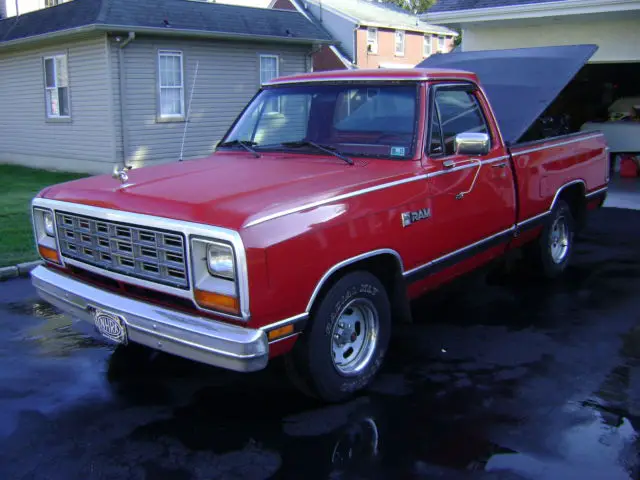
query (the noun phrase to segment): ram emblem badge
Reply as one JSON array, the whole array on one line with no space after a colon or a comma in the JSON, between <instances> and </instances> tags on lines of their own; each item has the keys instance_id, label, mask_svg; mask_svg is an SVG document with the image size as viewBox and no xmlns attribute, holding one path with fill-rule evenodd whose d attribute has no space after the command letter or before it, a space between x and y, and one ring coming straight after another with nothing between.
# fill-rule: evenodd
<instances>
[{"instance_id":1,"label":"ram emblem badge","mask_svg":"<svg viewBox=\"0 0 640 480\"><path fill-rule=\"evenodd\" d=\"M402 222L403 227L406 227L421 220L427 219L431 217L431 213L429 208L426 208L415 211L407 212L403 212L401 216Z\"/></svg>"}]
</instances>

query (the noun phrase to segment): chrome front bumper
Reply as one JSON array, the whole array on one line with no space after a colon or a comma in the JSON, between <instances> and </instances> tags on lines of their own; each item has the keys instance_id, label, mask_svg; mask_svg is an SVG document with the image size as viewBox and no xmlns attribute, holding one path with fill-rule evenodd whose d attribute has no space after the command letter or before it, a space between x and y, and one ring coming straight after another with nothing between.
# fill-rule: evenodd
<instances>
[{"instance_id":1,"label":"chrome front bumper","mask_svg":"<svg viewBox=\"0 0 640 480\"><path fill-rule=\"evenodd\" d=\"M44 266L39 266L31 272L32 282L41 297L75 319L93 324L94 320L91 311L96 308L119 315L124 320L129 341L203 363L231 370L246 372L259 370L265 368L268 362L268 341L265 331L234 326L199 316L182 313L112 293L84 283L52 270Z\"/></svg>"}]
</instances>

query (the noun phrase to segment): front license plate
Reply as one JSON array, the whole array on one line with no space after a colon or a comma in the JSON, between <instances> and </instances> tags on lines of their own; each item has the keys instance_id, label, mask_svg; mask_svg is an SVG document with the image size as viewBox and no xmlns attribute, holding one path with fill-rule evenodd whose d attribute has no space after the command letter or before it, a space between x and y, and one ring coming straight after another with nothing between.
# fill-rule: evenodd
<instances>
[{"instance_id":1,"label":"front license plate","mask_svg":"<svg viewBox=\"0 0 640 480\"><path fill-rule=\"evenodd\" d=\"M99 333L108 339L116 343L127 344L127 332L125 323L123 318L117 315L98 309L93 312L95 325Z\"/></svg>"}]
</instances>

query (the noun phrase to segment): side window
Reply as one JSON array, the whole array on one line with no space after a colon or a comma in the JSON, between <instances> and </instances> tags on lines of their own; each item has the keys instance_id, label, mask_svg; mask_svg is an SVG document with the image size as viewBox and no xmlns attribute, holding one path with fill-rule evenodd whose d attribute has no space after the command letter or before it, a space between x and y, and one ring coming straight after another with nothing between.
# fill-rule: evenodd
<instances>
[{"instance_id":1,"label":"side window","mask_svg":"<svg viewBox=\"0 0 640 480\"><path fill-rule=\"evenodd\" d=\"M465 132L490 133L479 103L476 97L473 93L462 90L451 90L443 89L437 91L435 99L440 117L440 126L444 143L445 155L450 155L454 154L454 140L456 135Z\"/></svg>"},{"instance_id":2,"label":"side window","mask_svg":"<svg viewBox=\"0 0 640 480\"><path fill-rule=\"evenodd\" d=\"M260 63L259 67L260 71L260 84L263 85L267 82L279 76L279 56L275 55L268 55L264 54L259 56ZM274 96L273 98L267 106L266 113L273 114L277 114L281 113L282 106L280 102L280 96Z\"/></svg>"},{"instance_id":3,"label":"side window","mask_svg":"<svg viewBox=\"0 0 640 480\"><path fill-rule=\"evenodd\" d=\"M70 118L69 85L69 81L67 55L63 54L44 58L45 93L46 97L46 113L48 118Z\"/></svg>"},{"instance_id":4,"label":"side window","mask_svg":"<svg viewBox=\"0 0 640 480\"><path fill-rule=\"evenodd\" d=\"M184 89L183 56L181 51L175 51L161 50L158 52L159 90L159 113L161 118L183 118L185 113Z\"/></svg>"},{"instance_id":5,"label":"side window","mask_svg":"<svg viewBox=\"0 0 640 480\"><path fill-rule=\"evenodd\" d=\"M438 114L436 106L434 105L432 110L431 125L431 129L429 149L429 154L434 155L434 156L443 154L444 150L442 136L442 131L440 122L440 118Z\"/></svg>"}]
</instances>

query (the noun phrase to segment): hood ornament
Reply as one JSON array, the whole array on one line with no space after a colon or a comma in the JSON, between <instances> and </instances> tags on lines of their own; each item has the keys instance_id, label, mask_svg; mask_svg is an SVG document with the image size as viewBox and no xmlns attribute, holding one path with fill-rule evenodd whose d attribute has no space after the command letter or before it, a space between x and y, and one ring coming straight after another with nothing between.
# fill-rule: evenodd
<instances>
[{"instance_id":1,"label":"hood ornament","mask_svg":"<svg viewBox=\"0 0 640 480\"><path fill-rule=\"evenodd\" d=\"M115 179L119 179L122 184L125 184L128 180L128 176L127 172L133 168L130 166L125 166L121 169L120 170L117 163L114 167L113 171L112 176Z\"/></svg>"}]
</instances>

